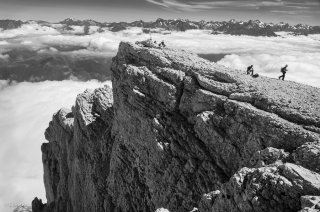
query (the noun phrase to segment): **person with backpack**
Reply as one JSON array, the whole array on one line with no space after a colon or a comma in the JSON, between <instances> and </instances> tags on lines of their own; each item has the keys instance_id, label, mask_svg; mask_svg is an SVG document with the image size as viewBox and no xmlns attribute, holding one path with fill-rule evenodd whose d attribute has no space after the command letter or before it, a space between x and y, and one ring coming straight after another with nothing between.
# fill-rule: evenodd
<instances>
[{"instance_id":1,"label":"person with backpack","mask_svg":"<svg viewBox=\"0 0 320 212\"><path fill-rule=\"evenodd\" d=\"M286 64L285 66L281 68L282 75L278 77L280 78L278 79L281 79L281 77L283 81L284 80L286 73L288 70L287 69L288 65Z\"/></svg>"},{"instance_id":2,"label":"person with backpack","mask_svg":"<svg viewBox=\"0 0 320 212\"><path fill-rule=\"evenodd\" d=\"M250 72L252 77L253 75L253 71L254 73L253 66L254 65L249 65L251 66L247 67L247 73L249 76Z\"/></svg>"},{"instance_id":3,"label":"person with backpack","mask_svg":"<svg viewBox=\"0 0 320 212\"><path fill-rule=\"evenodd\" d=\"M162 48L166 47L166 46L163 40L162 41L159 45L160 49L162 46Z\"/></svg>"}]
</instances>

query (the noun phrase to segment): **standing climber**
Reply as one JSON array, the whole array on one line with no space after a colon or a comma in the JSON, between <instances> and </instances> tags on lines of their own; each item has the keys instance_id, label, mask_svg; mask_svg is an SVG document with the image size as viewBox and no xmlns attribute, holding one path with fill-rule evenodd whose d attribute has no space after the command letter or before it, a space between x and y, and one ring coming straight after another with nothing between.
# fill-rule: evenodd
<instances>
[{"instance_id":1,"label":"standing climber","mask_svg":"<svg viewBox=\"0 0 320 212\"><path fill-rule=\"evenodd\" d=\"M247 73L249 76L250 72L252 77L254 70L253 69L253 65L249 65L251 66L247 67Z\"/></svg>"},{"instance_id":2,"label":"standing climber","mask_svg":"<svg viewBox=\"0 0 320 212\"><path fill-rule=\"evenodd\" d=\"M159 47L164 47L162 48L166 47L166 46L163 40L162 41L159 45Z\"/></svg>"},{"instance_id":3,"label":"standing climber","mask_svg":"<svg viewBox=\"0 0 320 212\"><path fill-rule=\"evenodd\" d=\"M287 69L288 65L286 64L285 66L281 68L282 75L278 77L280 78L278 79L281 79L281 77L283 81L284 80L286 72L289 71Z\"/></svg>"}]
</instances>

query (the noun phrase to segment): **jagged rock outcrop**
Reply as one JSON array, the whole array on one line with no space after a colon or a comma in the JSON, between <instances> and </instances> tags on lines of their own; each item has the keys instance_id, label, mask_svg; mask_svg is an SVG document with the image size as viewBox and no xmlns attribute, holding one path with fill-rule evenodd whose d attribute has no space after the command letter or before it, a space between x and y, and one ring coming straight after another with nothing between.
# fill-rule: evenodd
<instances>
[{"instance_id":1,"label":"jagged rock outcrop","mask_svg":"<svg viewBox=\"0 0 320 212\"><path fill-rule=\"evenodd\" d=\"M224 184L219 195L213 203L210 211L220 212L229 211L277 211L281 212L286 211L297 211L302 208L299 198L305 195L320 195L320 175L297 165L289 163L277 166L277 165L263 167L254 169L244 168L231 177L228 183Z\"/></svg>"},{"instance_id":2,"label":"jagged rock outcrop","mask_svg":"<svg viewBox=\"0 0 320 212\"><path fill-rule=\"evenodd\" d=\"M294 151L293 156L295 163L299 164L311 170L318 172L320 172L320 145L317 141L316 143L307 143L301 146Z\"/></svg>"},{"instance_id":3,"label":"jagged rock outcrop","mask_svg":"<svg viewBox=\"0 0 320 212\"><path fill-rule=\"evenodd\" d=\"M48 203L44 206L36 199L33 205L44 209L34 211L98 212L103 211L154 211L159 208L164 208L170 211L193 211L197 208L202 211L287 211L308 210L314 210L317 204L305 206L306 196L320 196L320 176L318 172L318 162L307 163L318 156L315 151L320 140L320 90L306 85L263 77L253 78L237 70L230 69L210 62L188 52L150 47L139 42L135 44L122 42L112 64L113 80L113 88L101 88L91 92L87 91L77 97L76 103L72 110L62 109L55 114L46 133L47 143L42 145L45 184Z\"/></svg>"},{"instance_id":4,"label":"jagged rock outcrop","mask_svg":"<svg viewBox=\"0 0 320 212\"><path fill-rule=\"evenodd\" d=\"M44 179L47 201L46 211L103 211L104 203L104 198L109 198L103 192L106 188L105 180L108 174L112 144L110 130L113 118L112 101L112 96L110 88L100 88L91 93L87 91L77 97L76 103L72 110L64 109L59 110L54 116L45 134L46 138L49 142L42 145L44 172Z\"/></svg>"}]
</instances>

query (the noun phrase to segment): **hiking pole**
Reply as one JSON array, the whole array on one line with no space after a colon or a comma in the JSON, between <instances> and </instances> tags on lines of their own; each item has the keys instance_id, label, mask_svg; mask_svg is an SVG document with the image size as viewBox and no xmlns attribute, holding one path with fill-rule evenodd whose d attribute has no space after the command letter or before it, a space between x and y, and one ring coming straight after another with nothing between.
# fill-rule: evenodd
<instances>
[{"instance_id":1,"label":"hiking pole","mask_svg":"<svg viewBox=\"0 0 320 212\"><path fill-rule=\"evenodd\" d=\"M150 38L149 43L150 41L149 45L151 46L152 37L151 33L151 29L149 29L149 34Z\"/></svg>"}]
</instances>

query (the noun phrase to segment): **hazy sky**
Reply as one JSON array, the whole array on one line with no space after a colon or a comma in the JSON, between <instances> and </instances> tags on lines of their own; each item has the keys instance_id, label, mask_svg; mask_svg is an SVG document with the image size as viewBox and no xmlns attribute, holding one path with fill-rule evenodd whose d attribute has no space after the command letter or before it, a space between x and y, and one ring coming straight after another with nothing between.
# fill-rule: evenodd
<instances>
[{"instance_id":1,"label":"hazy sky","mask_svg":"<svg viewBox=\"0 0 320 212\"><path fill-rule=\"evenodd\" d=\"M265 1L251 0L0 0L0 19L20 19L24 20L37 19L52 21L58 21L70 17L80 19L94 19L100 21L119 21L148 20L154 20L159 17L166 18L187 18L193 20L229 20L234 18L240 20L259 19L266 22L278 22L283 21L291 23L305 23L315 25L320 25L320 0L269 0Z\"/></svg>"}]
</instances>

